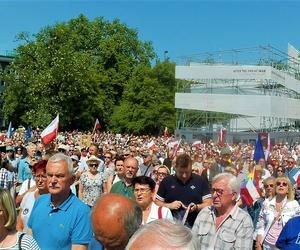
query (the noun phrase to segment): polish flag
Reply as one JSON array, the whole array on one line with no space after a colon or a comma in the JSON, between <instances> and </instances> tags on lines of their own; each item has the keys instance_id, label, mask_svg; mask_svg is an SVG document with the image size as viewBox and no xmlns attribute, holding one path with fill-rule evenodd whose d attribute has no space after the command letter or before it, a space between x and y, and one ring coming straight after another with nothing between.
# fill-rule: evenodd
<instances>
[{"instance_id":1,"label":"polish flag","mask_svg":"<svg viewBox=\"0 0 300 250\"><path fill-rule=\"evenodd\" d=\"M201 145L201 141L199 140L194 142L193 142L192 146L195 147L200 147Z\"/></svg>"},{"instance_id":2,"label":"polish flag","mask_svg":"<svg viewBox=\"0 0 300 250\"><path fill-rule=\"evenodd\" d=\"M57 117L42 131L41 136L43 142L46 146L48 144L56 138L57 136L59 124L59 115L57 115Z\"/></svg>"},{"instance_id":3,"label":"polish flag","mask_svg":"<svg viewBox=\"0 0 300 250\"><path fill-rule=\"evenodd\" d=\"M165 127L164 134L164 135L162 136L167 137L169 136L169 132L167 127Z\"/></svg>"},{"instance_id":4,"label":"polish flag","mask_svg":"<svg viewBox=\"0 0 300 250\"><path fill-rule=\"evenodd\" d=\"M155 150L156 147L154 141L153 140L147 144L147 148L150 150Z\"/></svg>"},{"instance_id":5,"label":"polish flag","mask_svg":"<svg viewBox=\"0 0 300 250\"><path fill-rule=\"evenodd\" d=\"M94 129L93 130L93 134L97 129L101 129L101 125L98 119L98 117L95 122Z\"/></svg>"},{"instance_id":6,"label":"polish flag","mask_svg":"<svg viewBox=\"0 0 300 250\"><path fill-rule=\"evenodd\" d=\"M220 146L224 145L223 144L223 140L224 141L227 134L227 132L225 128L221 128L219 133L218 136L218 140L217 144Z\"/></svg>"}]
</instances>

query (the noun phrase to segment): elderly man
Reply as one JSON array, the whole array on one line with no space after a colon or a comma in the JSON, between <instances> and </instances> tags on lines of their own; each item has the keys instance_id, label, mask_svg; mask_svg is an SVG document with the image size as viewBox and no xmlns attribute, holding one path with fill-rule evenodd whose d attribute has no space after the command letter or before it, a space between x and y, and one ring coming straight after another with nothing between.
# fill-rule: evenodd
<instances>
[{"instance_id":1,"label":"elderly man","mask_svg":"<svg viewBox=\"0 0 300 250\"><path fill-rule=\"evenodd\" d=\"M160 184L156 197L156 204L159 206L164 206L171 209L174 218L179 220L183 220L185 216L184 216L188 208L189 213L186 220L186 226L192 227L195 220L199 211L203 208L211 204L211 196L208 184L206 180L202 177L193 173L192 172L192 161L188 154L182 154L176 157L175 170L176 174L165 177Z\"/></svg>"},{"instance_id":2,"label":"elderly man","mask_svg":"<svg viewBox=\"0 0 300 250\"><path fill-rule=\"evenodd\" d=\"M200 243L201 249L217 250L226 249L252 249L253 241L253 234L254 230L251 218L248 213L239 208L236 204L236 200L240 189L240 185L236 177L229 173L222 173L214 176L212 183L212 191L213 205L205 208L199 213L192 229L197 236Z\"/></svg>"},{"instance_id":3,"label":"elderly man","mask_svg":"<svg viewBox=\"0 0 300 250\"><path fill-rule=\"evenodd\" d=\"M129 157L125 159L124 163L125 175L123 179L113 185L109 193L113 193L122 195L131 199L135 200L135 197L133 192L132 179L137 176L138 166L138 162L135 158L131 157Z\"/></svg>"},{"instance_id":4,"label":"elderly man","mask_svg":"<svg viewBox=\"0 0 300 250\"><path fill-rule=\"evenodd\" d=\"M166 220L156 220L149 223L140 228L131 238L125 250L133 250L156 249L181 249L196 250L200 249L196 236L192 234L191 230L180 223Z\"/></svg>"},{"instance_id":5,"label":"elderly man","mask_svg":"<svg viewBox=\"0 0 300 250\"><path fill-rule=\"evenodd\" d=\"M92 222L95 235L95 238L104 246L106 250L123 250L127 244L130 238L134 233L140 226L142 222L142 212L139 206L134 202L126 197L114 194L106 194L99 199L94 207L92 214ZM96 247L92 248L96 250Z\"/></svg>"},{"instance_id":6,"label":"elderly man","mask_svg":"<svg viewBox=\"0 0 300 250\"><path fill-rule=\"evenodd\" d=\"M287 163L285 175L288 177L293 186L296 184L296 181L299 174L300 168L296 166L295 161L292 156L287 159Z\"/></svg>"},{"instance_id":7,"label":"elderly man","mask_svg":"<svg viewBox=\"0 0 300 250\"><path fill-rule=\"evenodd\" d=\"M49 194L43 195L38 198L35 203L28 223L29 229L29 234L32 234L41 249L59 249L86 250L92 236L92 230L89 215L90 211L89 207L82 202L71 192L70 187L74 181L74 171L72 161L69 157L61 153L59 153L52 156L48 161L46 169Z\"/></svg>"}]
</instances>

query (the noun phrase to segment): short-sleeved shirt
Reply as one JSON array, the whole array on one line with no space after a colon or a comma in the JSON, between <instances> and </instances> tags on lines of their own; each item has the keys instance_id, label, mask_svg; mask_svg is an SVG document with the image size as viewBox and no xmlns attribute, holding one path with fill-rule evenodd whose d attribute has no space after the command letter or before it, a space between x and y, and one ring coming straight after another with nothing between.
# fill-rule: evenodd
<instances>
[{"instance_id":1,"label":"short-sleeved shirt","mask_svg":"<svg viewBox=\"0 0 300 250\"><path fill-rule=\"evenodd\" d=\"M24 250L40 250L37 243L36 242L30 235L24 234L23 235L21 239L21 249ZM18 232L17 233L17 238L16 240L11 246L7 247L0 247L0 250L19 250L19 239L22 233Z\"/></svg>"},{"instance_id":2,"label":"short-sleeved shirt","mask_svg":"<svg viewBox=\"0 0 300 250\"><path fill-rule=\"evenodd\" d=\"M92 237L92 230L90 218L90 208L76 197L71 191L69 197L60 205L56 209L52 204L51 199L51 195L47 194L39 196L35 203L27 226L32 229L34 239L35 239L41 249L51 249L70 250L73 244L88 245Z\"/></svg>"},{"instance_id":3,"label":"short-sleeved shirt","mask_svg":"<svg viewBox=\"0 0 300 250\"><path fill-rule=\"evenodd\" d=\"M192 229L193 233L196 234L197 238L200 243L201 249L216 250L233 249L248 250L252 250L253 242L253 235L254 231L253 224L251 218L247 212L235 206L224 220L216 230L216 209L212 206L208 206L210 207L203 208L199 213Z\"/></svg>"},{"instance_id":4,"label":"short-sleeved shirt","mask_svg":"<svg viewBox=\"0 0 300 250\"><path fill-rule=\"evenodd\" d=\"M276 247L286 250L293 250L300 249L300 216L296 216L298 217L291 218L285 225L278 238L276 243Z\"/></svg>"},{"instance_id":5,"label":"short-sleeved shirt","mask_svg":"<svg viewBox=\"0 0 300 250\"><path fill-rule=\"evenodd\" d=\"M211 198L211 195L207 181L202 177L192 173L191 177L185 184L175 176L177 175L171 175L164 178L160 184L156 197L159 200L168 203L170 203L177 200L182 202L186 207L191 203L200 204L206 199ZM183 217L186 210L183 208L176 210L172 210L173 217L181 221ZM196 218L198 213L196 211L189 214L187 218L187 226L192 227L193 224Z\"/></svg>"},{"instance_id":6,"label":"short-sleeved shirt","mask_svg":"<svg viewBox=\"0 0 300 250\"><path fill-rule=\"evenodd\" d=\"M110 193L119 194L124 196L133 200L135 200L135 197L133 191L133 187L132 185L128 186L122 180L114 184L113 185L110 191Z\"/></svg>"}]
</instances>

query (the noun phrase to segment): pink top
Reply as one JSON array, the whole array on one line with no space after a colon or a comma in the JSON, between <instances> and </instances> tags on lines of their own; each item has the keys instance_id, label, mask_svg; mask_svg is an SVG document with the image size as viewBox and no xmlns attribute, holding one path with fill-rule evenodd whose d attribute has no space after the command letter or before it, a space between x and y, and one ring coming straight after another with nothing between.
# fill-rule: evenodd
<instances>
[{"instance_id":1,"label":"pink top","mask_svg":"<svg viewBox=\"0 0 300 250\"><path fill-rule=\"evenodd\" d=\"M265 241L270 244L275 246L277 240L283 228L283 224L281 219L279 217L279 220L276 220L271 227L268 232L266 236ZM278 212L276 212L275 217L276 218L278 216Z\"/></svg>"}]
</instances>

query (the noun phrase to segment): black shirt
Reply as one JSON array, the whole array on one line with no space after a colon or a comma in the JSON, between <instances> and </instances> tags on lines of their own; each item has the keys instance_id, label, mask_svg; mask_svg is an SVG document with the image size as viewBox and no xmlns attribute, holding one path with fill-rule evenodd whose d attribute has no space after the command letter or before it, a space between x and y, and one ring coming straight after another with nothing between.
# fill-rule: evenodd
<instances>
[{"instance_id":1,"label":"black shirt","mask_svg":"<svg viewBox=\"0 0 300 250\"><path fill-rule=\"evenodd\" d=\"M157 199L167 203L170 203L177 200L182 202L186 207L191 203L199 204L203 202L203 200L211 197L211 195L207 181L202 177L198 175L192 173L191 177L185 184L175 176L177 175L171 175L164 178L160 184L156 197ZM186 210L182 207L177 210L172 210L172 213L175 219L182 220L184 214ZM188 215L187 220L187 226L192 227L197 216L198 212L193 212Z\"/></svg>"}]
</instances>

